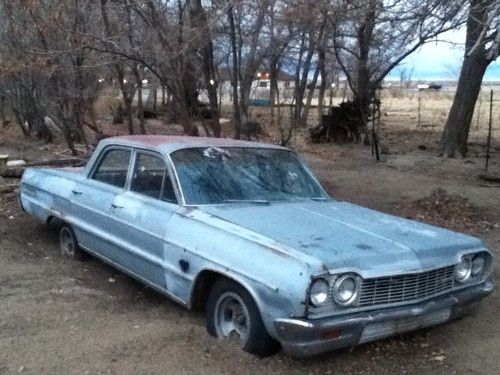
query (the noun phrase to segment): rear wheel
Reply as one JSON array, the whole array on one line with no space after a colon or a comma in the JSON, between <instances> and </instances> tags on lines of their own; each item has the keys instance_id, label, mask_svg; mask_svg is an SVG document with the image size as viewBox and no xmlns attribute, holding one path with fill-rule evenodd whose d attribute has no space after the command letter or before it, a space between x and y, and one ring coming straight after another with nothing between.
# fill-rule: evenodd
<instances>
[{"instance_id":1,"label":"rear wheel","mask_svg":"<svg viewBox=\"0 0 500 375\"><path fill-rule=\"evenodd\" d=\"M270 355L277 351L278 345L268 334L262 321L261 316L256 304L250 294L242 286L231 280L225 278L221 278L216 282L211 291L208 298L206 313L206 319L207 331L213 336L234 342L245 351L261 356L265 356Z\"/></svg>"},{"instance_id":2,"label":"rear wheel","mask_svg":"<svg viewBox=\"0 0 500 375\"><path fill-rule=\"evenodd\" d=\"M63 224L60 228L59 235L60 249L63 256L77 260L82 260L86 259L86 254L79 248L77 240L74 232L72 228L67 224Z\"/></svg>"}]
</instances>

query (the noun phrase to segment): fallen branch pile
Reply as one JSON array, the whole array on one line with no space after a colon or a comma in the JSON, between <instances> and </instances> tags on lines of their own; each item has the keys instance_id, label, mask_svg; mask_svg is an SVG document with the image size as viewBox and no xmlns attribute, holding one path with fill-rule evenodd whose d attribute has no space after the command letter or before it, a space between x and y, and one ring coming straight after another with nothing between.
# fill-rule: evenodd
<instances>
[{"instance_id":1,"label":"fallen branch pile","mask_svg":"<svg viewBox=\"0 0 500 375\"><path fill-rule=\"evenodd\" d=\"M56 167L75 166L75 167L84 165L86 162L86 160L79 158L65 158L63 159L48 159L37 161L32 162L28 162L24 164L13 167L8 167L0 171L0 176L7 178L20 178L24 172L27 167Z\"/></svg>"}]
</instances>

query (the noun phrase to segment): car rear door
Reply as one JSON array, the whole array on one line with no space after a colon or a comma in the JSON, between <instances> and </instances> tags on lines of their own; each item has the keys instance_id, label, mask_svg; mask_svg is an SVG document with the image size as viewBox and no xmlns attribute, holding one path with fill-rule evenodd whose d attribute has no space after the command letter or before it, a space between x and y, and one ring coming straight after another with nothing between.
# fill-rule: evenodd
<instances>
[{"instance_id":1,"label":"car rear door","mask_svg":"<svg viewBox=\"0 0 500 375\"><path fill-rule=\"evenodd\" d=\"M116 224L115 230L118 237L123 240L123 246L126 250L119 262L142 279L164 290L167 289L165 278L165 267L170 267L164 263L164 239L168 222L173 214L178 208L175 192L164 160L161 155L148 151L138 150L134 152L129 188L115 197L111 213Z\"/></svg>"}]
</instances>

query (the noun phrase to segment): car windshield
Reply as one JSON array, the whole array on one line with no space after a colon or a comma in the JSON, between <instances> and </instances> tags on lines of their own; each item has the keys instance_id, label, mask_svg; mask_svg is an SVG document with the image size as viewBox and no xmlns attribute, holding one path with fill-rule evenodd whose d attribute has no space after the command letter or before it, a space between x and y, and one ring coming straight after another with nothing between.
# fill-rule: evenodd
<instances>
[{"instance_id":1,"label":"car windshield","mask_svg":"<svg viewBox=\"0 0 500 375\"><path fill-rule=\"evenodd\" d=\"M297 155L291 151L274 149L233 147L223 148L210 147L184 149L173 152L171 156L187 204L193 205L243 202L260 203L265 204L271 201L285 201L301 199L326 199L327 197L320 186L311 176Z\"/></svg>"}]
</instances>

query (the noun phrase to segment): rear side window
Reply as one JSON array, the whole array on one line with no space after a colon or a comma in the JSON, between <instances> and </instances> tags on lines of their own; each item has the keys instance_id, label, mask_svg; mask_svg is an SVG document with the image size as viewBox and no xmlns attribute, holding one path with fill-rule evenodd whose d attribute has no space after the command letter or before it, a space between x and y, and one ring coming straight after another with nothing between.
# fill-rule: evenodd
<instances>
[{"instance_id":1,"label":"rear side window","mask_svg":"<svg viewBox=\"0 0 500 375\"><path fill-rule=\"evenodd\" d=\"M131 183L130 190L153 198L171 202L177 202L172 184L168 174L164 160L159 156L138 152L135 164Z\"/></svg>"},{"instance_id":2,"label":"rear side window","mask_svg":"<svg viewBox=\"0 0 500 375\"><path fill-rule=\"evenodd\" d=\"M122 149L114 149L106 152L94 173L92 179L112 185L121 188L125 188L126 179L130 161L131 151Z\"/></svg>"}]
</instances>

